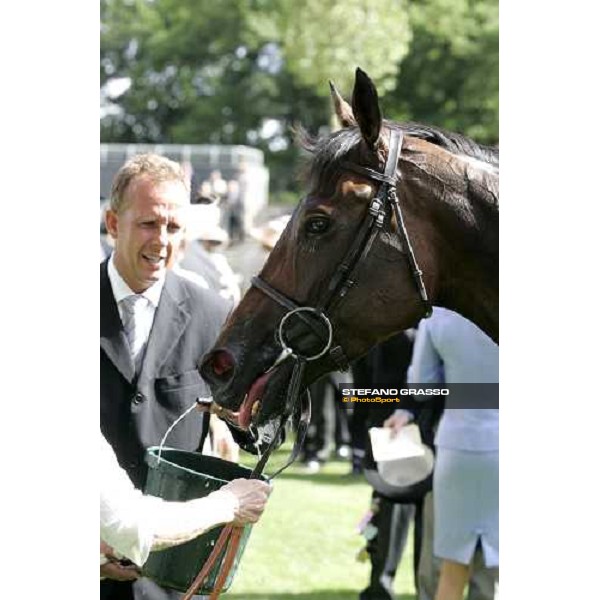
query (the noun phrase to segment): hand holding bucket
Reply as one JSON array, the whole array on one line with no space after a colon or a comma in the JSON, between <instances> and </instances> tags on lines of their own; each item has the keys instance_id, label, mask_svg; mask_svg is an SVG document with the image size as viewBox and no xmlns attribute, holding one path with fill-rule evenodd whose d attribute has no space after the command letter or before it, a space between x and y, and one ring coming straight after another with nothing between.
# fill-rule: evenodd
<instances>
[{"instance_id":1,"label":"hand holding bucket","mask_svg":"<svg viewBox=\"0 0 600 600\"><path fill-rule=\"evenodd\" d=\"M241 526L256 523L264 511L269 496L272 490L271 486L266 482L256 479L235 479L221 488L221 491L231 493L236 497L238 504L235 510L234 526Z\"/></svg>"}]
</instances>

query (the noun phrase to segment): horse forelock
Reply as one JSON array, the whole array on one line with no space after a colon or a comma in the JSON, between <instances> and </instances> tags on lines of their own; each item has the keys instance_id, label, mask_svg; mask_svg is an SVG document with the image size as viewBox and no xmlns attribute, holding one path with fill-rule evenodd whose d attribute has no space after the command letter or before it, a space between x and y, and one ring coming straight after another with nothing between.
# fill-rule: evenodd
<instances>
[{"instance_id":1,"label":"horse forelock","mask_svg":"<svg viewBox=\"0 0 600 600\"><path fill-rule=\"evenodd\" d=\"M301 148L308 153L308 160L302 173L302 177L311 189L324 188L327 184L335 181L343 170L340 163L347 154L359 145L362 139L360 130L356 127L342 129L326 136L313 137L303 129L296 130L296 139Z\"/></svg>"}]
</instances>

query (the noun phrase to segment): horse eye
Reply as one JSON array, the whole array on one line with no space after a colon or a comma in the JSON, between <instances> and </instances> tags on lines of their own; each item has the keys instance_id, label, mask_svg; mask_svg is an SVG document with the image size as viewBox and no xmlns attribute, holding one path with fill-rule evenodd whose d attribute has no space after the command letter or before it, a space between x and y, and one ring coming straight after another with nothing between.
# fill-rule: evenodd
<instances>
[{"instance_id":1,"label":"horse eye","mask_svg":"<svg viewBox=\"0 0 600 600\"><path fill-rule=\"evenodd\" d=\"M329 228L330 224L330 220L325 217L320 216L311 218L307 221L304 227L306 234L317 235L324 233Z\"/></svg>"}]
</instances>

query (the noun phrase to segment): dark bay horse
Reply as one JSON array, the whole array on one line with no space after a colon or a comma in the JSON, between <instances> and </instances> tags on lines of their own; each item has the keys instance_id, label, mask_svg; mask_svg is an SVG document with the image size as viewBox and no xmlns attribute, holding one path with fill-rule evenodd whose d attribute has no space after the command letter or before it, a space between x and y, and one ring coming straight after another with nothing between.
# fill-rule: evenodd
<instances>
[{"instance_id":1,"label":"dark bay horse","mask_svg":"<svg viewBox=\"0 0 600 600\"><path fill-rule=\"evenodd\" d=\"M418 124L400 124L382 120L376 88L364 71L357 69L351 107L331 85L333 101L343 129L315 140L300 132L300 144L312 155L307 171L307 195L302 199L261 272L227 322L212 352L206 356L200 368L225 416L244 430L265 423L284 412L286 391L295 362L287 355L308 357L301 381L304 387L326 372L342 368L380 341L415 324L429 313L431 305L443 306L466 316L497 342L498 338L498 244L499 150L480 145L460 135Z\"/></svg>"}]
</instances>

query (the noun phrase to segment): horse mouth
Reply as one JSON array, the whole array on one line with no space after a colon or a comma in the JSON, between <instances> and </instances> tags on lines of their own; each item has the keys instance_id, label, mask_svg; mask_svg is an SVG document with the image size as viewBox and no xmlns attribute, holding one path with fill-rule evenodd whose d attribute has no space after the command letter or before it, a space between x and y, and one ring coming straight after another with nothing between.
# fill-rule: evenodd
<instances>
[{"instance_id":1,"label":"horse mouth","mask_svg":"<svg viewBox=\"0 0 600 600\"><path fill-rule=\"evenodd\" d=\"M260 412L265 389L268 382L274 373L274 370L269 370L257 378L250 387L239 409L237 417L237 423L241 430L247 431L252 423L258 416Z\"/></svg>"},{"instance_id":2,"label":"horse mouth","mask_svg":"<svg viewBox=\"0 0 600 600\"><path fill-rule=\"evenodd\" d=\"M219 414L240 430L247 431L254 427L259 427L272 420L282 412L285 401L285 391L290 374L291 376L290 364L282 364L282 360L278 359L271 367L257 377L252 383L245 394L243 400L236 411L223 407L219 407Z\"/></svg>"}]
</instances>

